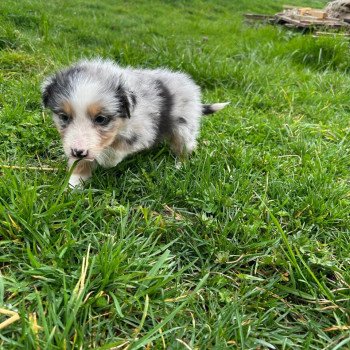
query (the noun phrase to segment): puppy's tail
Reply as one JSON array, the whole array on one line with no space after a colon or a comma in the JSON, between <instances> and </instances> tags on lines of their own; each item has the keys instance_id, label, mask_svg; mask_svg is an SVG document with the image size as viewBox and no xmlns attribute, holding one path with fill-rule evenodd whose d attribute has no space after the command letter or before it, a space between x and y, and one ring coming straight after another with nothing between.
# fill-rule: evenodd
<instances>
[{"instance_id":1,"label":"puppy's tail","mask_svg":"<svg viewBox=\"0 0 350 350\"><path fill-rule=\"evenodd\" d=\"M205 104L202 104L202 115L207 115L212 114L222 109L230 103L231 102L226 102L224 103Z\"/></svg>"}]
</instances>

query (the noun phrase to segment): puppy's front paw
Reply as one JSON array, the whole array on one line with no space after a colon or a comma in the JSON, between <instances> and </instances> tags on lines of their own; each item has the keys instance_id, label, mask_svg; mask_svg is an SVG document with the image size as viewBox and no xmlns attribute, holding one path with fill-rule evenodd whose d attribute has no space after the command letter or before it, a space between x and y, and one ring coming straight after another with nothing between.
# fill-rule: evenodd
<instances>
[{"instance_id":1,"label":"puppy's front paw","mask_svg":"<svg viewBox=\"0 0 350 350\"><path fill-rule=\"evenodd\" d=\"M85 179L84 179L80 176L75 174L72 174L69 180L69 184L68 182L69 188L74 189L81 189L83 188L83 184Z\"/></svg>"}]
</instances>

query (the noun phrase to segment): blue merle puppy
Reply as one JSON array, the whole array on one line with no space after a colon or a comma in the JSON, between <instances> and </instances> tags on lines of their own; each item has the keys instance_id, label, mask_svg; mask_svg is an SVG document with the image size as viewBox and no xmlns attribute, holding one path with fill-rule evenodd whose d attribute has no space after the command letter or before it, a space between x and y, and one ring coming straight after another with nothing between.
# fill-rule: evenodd
<instances>
[{"instance_id":1,"label":"blue merle puppy","mask_svg":"<svg viewBox=\"0 0 350 350\"><path fill-rule=\"evenodd\" d=\"M43 84L42 91L43 104L53 112L53 119L62 138L64 150L68 158L69 168L76 160L80 160L74 169L69 181L71 187L79 186L90 177L95 166L99 164L104 167L114 167L128 155L151 147L160 141L167 140L176 156L192 152L196 146L196 139L199 133L201 116L213 113L225 107L228 103L217 103L209 105L201 103L200 89L187 74L161 69L151 70L123 68L111 61L98 59L96 60L84 60L47 78Z\"/></svg>"}]
</instances>

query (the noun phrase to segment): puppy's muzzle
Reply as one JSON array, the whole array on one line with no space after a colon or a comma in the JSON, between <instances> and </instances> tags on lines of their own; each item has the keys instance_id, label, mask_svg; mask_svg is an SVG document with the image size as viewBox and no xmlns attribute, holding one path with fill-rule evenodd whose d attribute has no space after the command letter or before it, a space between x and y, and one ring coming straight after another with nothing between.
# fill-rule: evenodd
<instances>
[{"instance_id":1,"label":"puppy's muzzle","mask_svg":"<svg viewBox=\"0 0 350 350\"><path fill-rule=\"evenodd\" d=\"M88 150L77 149L75 148L73 149L71 149L71 154L72 156L77 158L82 159L87 157L89 152L88 151Z\"/></svg>"}]
</instances>

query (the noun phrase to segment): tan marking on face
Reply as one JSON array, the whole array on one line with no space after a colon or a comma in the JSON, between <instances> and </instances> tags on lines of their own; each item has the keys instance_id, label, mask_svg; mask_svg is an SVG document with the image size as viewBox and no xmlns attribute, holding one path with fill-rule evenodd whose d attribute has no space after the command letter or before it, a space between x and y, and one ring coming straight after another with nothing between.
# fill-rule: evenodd
<instances>
[{"instance_id":1,"label":"tan marking on face","mask_svg":"<svg viewBox=\"0 0 350 350\"><path fill-rule=\"evenodd\" d=\"M90 105L89 106L87 109L87 114L92 118L96 117L98 115L102 112L102 106L98 103L94 103Z\"/></svg>"},{"instance_id":2,"label":"tan marking on face","mask_svg":"<svg viewBox=\"0 0 350 350\"><path fill-rule=\"evenodd\" d=\"M100 145L101 149L103 149L114 144L114 143L117 138L119 131L123 128L125 121L121 118L117 118L117 119L114 123L113 128L109 129L108 131L104 130L101 130L99 134L100 134L100 138L101 140Z\"/></svg>"},{"instance_id":3,"label":"tan marking on face","mask_svg":"<svg viewBox=\"0 0 350 350\"><path fill-rule=\"evenodd\" d=\"M63 102L62 109L65 114L72 117L74 113L73 107L71 105L68 101L64 101L66 102Z\"/></svg>"}]
</instances>

